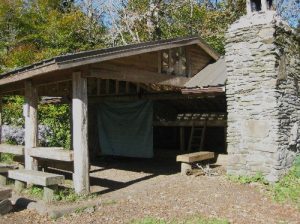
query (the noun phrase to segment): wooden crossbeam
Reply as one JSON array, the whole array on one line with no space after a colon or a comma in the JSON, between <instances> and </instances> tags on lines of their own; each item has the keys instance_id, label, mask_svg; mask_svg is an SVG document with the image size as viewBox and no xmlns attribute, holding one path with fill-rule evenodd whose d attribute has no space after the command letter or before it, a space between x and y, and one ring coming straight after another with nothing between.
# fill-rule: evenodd
<instances>
[{"instance_id":1,"label":"wooden crossbeam","mask_svg":"<svg viewBox=\"0 0 300 224\"><path fill-rule=\"evenodd\" d=\"M63 148L59 147L38 147L34 148L28 149L28 154L33 157L47 159L55 160L60 161L65 161L69 162L74 160L73 156L73 152L69 150L64 150Z\"/></svg>"},{"instance_id":2,"label":"wooden crossbeam","mask_svg":"<svg viewBox=\"0 0 300 224\"><path fill-rule=\"evenodd\" d=\"M97 68L92 68L89 74L86 74L85 77L92 77L104 79L111 79L115 80L132 82L148 84L155 84L172 86L179 87L184 87L184 84L190 80L190 78L179 76L170 75L164 74L160 74L155 72L147 71L135 68L131 68L131 67L113 64L102 64L97 66Z\"/></svg>"}]
</instances>

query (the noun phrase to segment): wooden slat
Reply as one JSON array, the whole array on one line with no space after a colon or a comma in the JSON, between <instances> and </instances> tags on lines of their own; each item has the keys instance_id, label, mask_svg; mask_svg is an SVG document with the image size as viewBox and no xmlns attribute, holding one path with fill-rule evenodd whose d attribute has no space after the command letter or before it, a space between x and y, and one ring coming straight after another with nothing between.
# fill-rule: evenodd
<instances>
[{"instance_id":1,"label":"wooden slat","mask_svg":"<svg viewBox=\"0 0 300 224\"><path fill-rule=\"evenodd\" d=\"M0 144L0 153L8 153L16 155L24 155L24 146L18 145L1 144Z\"/></svg>"},{"instance_id":2,"label":"wooden slat","mask_svg":"<svg viewBox=\"0 0 300 224\"><path fill-rule=\"evenodd\" d=\"M10 170L8 173L8 177L12 179L17 180L28 183L43 186L49 186L53 185L62 184L64 181L64 176L55 174L38 171L32 170L27 170L23 169L21 170Z\"/></svg>"},{"instance_id":3,"label":"wooden slat","mask_svg":"<svg viewBox=\"0 0 300 224\"><path fill-rule=\"evenodd\" d=\"M211 159L215 158L214 157L214 152L204 151L202 151L200 152L191 153L187 154L179 155L176 157L176 161L179 162L183 162L190 163L200 161Z\"/></svg>"},{"instance_id":4,"label":"wooden slat","mask_svg":"<svg viewBox=\"0 0 300 224\"><path fill-rule=\"evenodd\" d=\"M38 147L34 148L28 149L28 154L33 157L40 158L48 159L52 160L65 161L69 162L74 160L73 156L73 152L69 150L64 150L63 148L59 147Z\"/></svg>"},{"instance_id":5,"label":"wooden slat","mask_svg":"<svg viewBox=\"0 0 300 224\"><path fill-rule=\"evenodd\" d=\"M192 127L193 125L201 127L204 127L206 123L207 128L208 127L226 127L227 125L227 120L208 120L207 122L203 121L184 120L180 121L154 121L153 124L154 126L171 127Z\"/></svg>"},{"instance_id":6,"label":"wooden slat","mask_svg":"<svg viewBox=\"0 0 300 224\"><path fill-rule=\"evenodd\" d=\"M10 198L11 198L12 194L12 190L7 188L0 188L0 201Z\"/></svg>"}]
</instances>

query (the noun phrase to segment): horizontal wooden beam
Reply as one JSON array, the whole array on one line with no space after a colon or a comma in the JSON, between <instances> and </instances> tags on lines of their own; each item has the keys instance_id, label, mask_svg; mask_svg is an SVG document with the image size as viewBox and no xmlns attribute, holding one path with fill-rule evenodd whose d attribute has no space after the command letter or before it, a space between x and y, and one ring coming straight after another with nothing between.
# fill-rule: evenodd
<instances>
[{"instance_id":1,"label":"horizontal wooden beam","mask_svg":"<svg viewBox=\"0 0 300 224\"><path fill-rule=\"evenodd\" d=\"M1 144L0 144L0 153L8 153L16 155L24 155L24 146L18 145Z\"/></svg>"},{"instance_id":2,"label":"horizontal wooden beam","mask_svg":"<svg viewBox=\"0 0 300 224\"><path fill-rule=\"evenodd\" d=\"M61 175L49 173L39 171L31 170L22 169L18 170L10 170L8 173L8 177L12 179L17 180L28 183L43 186L48 186L60 184L64 183L64 179L65 179L63 175Z\"/></svg>"},{"instance_id":3,"label":"horizontal wooden beam","mask_svg":"<svg viewBox=\"0 0 300 224\"><path fill-rule=\"evenodd\" d=\"M163 85L179 87L184 87L184 84L188 82L191 79L181 76L169 75L165 74L161 74L154 72L133 68L127 66L123 66L110 64L103 64L98 67L90 69L90 74L87 74L86 77L92 77L104 79L110 79L122 81L126 81L138 83Z\"/></svg>"},{"instance_id":4,"label":"horizontal wooden beam","mask_svg":"<svg viewBox=\"0 0 300 224\"><path fill-rule=\"evenodd\" d=\"M214 94L210 94L212 93L206 94L198 94L186 95L178 93L149 93L145 94L139 94L141 95L136 94L116 95L93 96L89 96L89 104L93 104L101 102L103 102L103 100L118 101L129 101L142 99L157 100L168 100L189 99L195 99L212 98L216 98L214 97L221 95L225 95L220 93Z\"/></svg>"},{"instance_id":5,"label":"horizontal wooden beam","mask_svg":"<svg viewBox=\"0 0 300 224\"><path fill-rule=\"evenodd\" d=\"M73 157L73 151L62 149L64 148L58 147L34 147L36 148L32 148L28 149L28 154L33 157L38 158L48 159L52 160L65 161L69 162L74 160Z\"/></svg>"},{"instance_id":6,"label":"horizontal wooden beam","mask_svg":"<svg viewBox=\"0 0 300 224\"><path fill-rule=\"evenodd\" d=\"M208 121L202 120L197 120L199 121L191 120L186 120L182 121L154 121L153 124L154 126L163 127L190 127L195 126L204 127L206 123L207 128L208 127L226 127L227 125L227 120L206 120Z\"/></svg>"}]
</instances>

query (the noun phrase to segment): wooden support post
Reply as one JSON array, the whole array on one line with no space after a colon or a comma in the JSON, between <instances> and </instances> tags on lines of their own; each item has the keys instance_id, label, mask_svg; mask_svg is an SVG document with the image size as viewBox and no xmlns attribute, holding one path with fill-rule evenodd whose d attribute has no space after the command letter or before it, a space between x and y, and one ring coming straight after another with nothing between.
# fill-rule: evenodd
<instances>
[{"instance_id":1,"label":"wooden support post","mask_svg":"<svg viewBox=\"0 0 300 224\"><path fill-rule=\"evenodd\" d=\"M189 163L182 162L181 165L181 174L183 175L187 175L188 173L192 171L192 165Z\"/></svg>"},{"instance_id":2,"label":"wooden support post","mask_svg":"<svg viewBox=\"0 0 300 224\"><path fill-rule=\"evenodd\" d=\"M261 11L262 11L266 12L268 10L267 1L268 0L261 0Z\"/></svg>"},{"instance_id":3,"label":"wooden support post","mask_svg":"<svg viewBox=\"0 0 300 224\"><path fill-rule=\"evenodd\" d=\"M26 184L24 182L17 180L15 180L15 191L19 193L25 188Z\"/></svg>"},{"instance_id":4,"label":"wooden support post","mask_svg":"<svg viewBox=\"0 0 300 224\"><path fill-rule=\"evenodd\" d=\"M73 98L72 102L73 104L72 108L73 116L73 139L74 161L74 170L73 179L75 191L78 194L85 194L89 193L90 189L89 182L89 167L88 144L88 111L87 104L88 106L87 87L87 79L82 77L81 72L73 72Z\"/></svg>"},{"instance_id":5,"label":"wooden support post","mask_svg":"<svg viewBox=\"0 0 300 224\"><path fill-rule=\"evenodd\" d=\"M246 0L246 7L247 13L249 16L252 12L251 5L251 1L250 0Z\"/></svg>"},{"instance_id":6,"label":"wooden support post","mask_svg":"<svg viewBox=\"0 0 300 224\"><path fill-rule=\"evenodd\" d=\"M54 185L50 186L44 187L43 200L45 202L50 202L54 201L55 191L56 193L58 189L58 185Z\"/></svg>"},{"instance_id":7,"label":"wooden support post","mask_svg":"<svg viewBox=\"0 0 300 224\"><path fill-rule=\"evenodd\" d=\"M2 142L2 98L0 95L0 145ZM0 157L1 159L1 155L0 153Z\"/></svg>"},{"instance_id":8,"label":"wooden support post","mask_svg":"<svg viewBox=\"0 0 300 224\"><path fill-rule=\"evenodd\" d=\"M158 56L158 73L161 74L162 70L162 52L160 51L157 52Z\"/></svg>"},{"instance_id":9,"label":"wooden support post","mask_svg":"<svg viewBox=\"0 0 300 224\"><path fill-rule=\"evenodd\" d=\"M116 80L115 83L115 94L118 95L119 93L119 88L120 84L118 80Z\"/></svg>"},{"instance_id":10,"label":"wooden support post","mask_svg":"<svg viewBox=\"0 0 300 224\"><path fill-rule=\"evenodd\" d=\"M125 91L127 95L129 93L130 89L130 82L126 81L126 91Z\"/></svg>"},{"instance_id":11,"label":"wooden support post","mask_svg":"<svg viewBox=\"0 0 300 224\"><path fill-rule=\"evenodd\" d=\"M0 172L0 186L5 186L7 183L7 178L5 174L1 174Z\"/></svg>"},{"instance_id":12,"label":"wooden support post","mask_svg":"<svg viewBox=\"0 0 300 224\"><path fill-rule=\"evenodd\" d=\"M109 94L110 92L110 80L108 79L106 79L105 90L106 94Z\"/></svg>"},{"instance_id":13,"label":"wooden support post","mask_svg":"<svg viewBox=\"0 0 300 224\"><path fill-rule=\"evenodd\" d=\"M180 127L180 151L183 152L185 151L185 136L184 129L185 131L184 127Z\"/></svg>"},{"instance_id":14,"label":"wooden support post","mask_svg":"<svg viewBox=\"0 0 300 224\"><path fill-rule=\"evenodd\" d=\"M186 76L188 77L192 77L192 66L191 53L189 48L187 46L185 50L186 62Z\"/></svg>"},{"instance_id":15,"label":"wooden support post","mask_svg":"<svg viewBox=\"0 0 300 224\"><path fill-rule=\"evenodd\" d=\"M101 79L97 79L97 96L100 96L101 94Z\"/></svg>"},{"instance_id":16,"label":"wooden support post","mask_svg":"<svg viewBox=\"0 0 300 224\"><path fill-rule=\"evenodd\" d=\"M28 149L32 148L37 146L38 140L38 127L37 114L38 98L37 89L32 83L32 81L28 80L30 81L25 81L25 104L23 110L25 121L25 169L32 170L38 170L38 165L37 160L32 157L28 154Z\"/></svg>"},{"instance_id":17,"label":"wooden support post","mask_svg":"<svg viewBox=\"0 0 300 224\"><path fill-rule=\"evenodd\" d=\"M0 145L2 142L2 98L0 95ZM0 154L0 160L1 158L1 152Z\"/></svg>"}]
</instances>

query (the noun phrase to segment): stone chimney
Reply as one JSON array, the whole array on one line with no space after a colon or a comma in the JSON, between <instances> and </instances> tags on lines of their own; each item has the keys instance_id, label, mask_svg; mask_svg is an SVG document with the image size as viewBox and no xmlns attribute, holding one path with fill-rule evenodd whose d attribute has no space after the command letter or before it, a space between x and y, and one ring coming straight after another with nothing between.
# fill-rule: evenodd
<instances>
[{"instance_id":1,"label":"stone chimney","mask_svg":"<svg viewBox=\"0 0 300 224\"><path fill-rule=\"evenodd\" d=\"M300 153L300 100L299 96L300 64L300 52L299 39L291 28L279 18L273 10L272 0L247 0L247 14L231 25L226 34L225 58L227 66L227 76L226 93L228 108L228 121L227 138L229 159L227 170L228 174L239 175L253 175L258 172L262 172L269 181L273 182L278 180L292 164L296 155Z\"/></svg>"}]
</instances>

